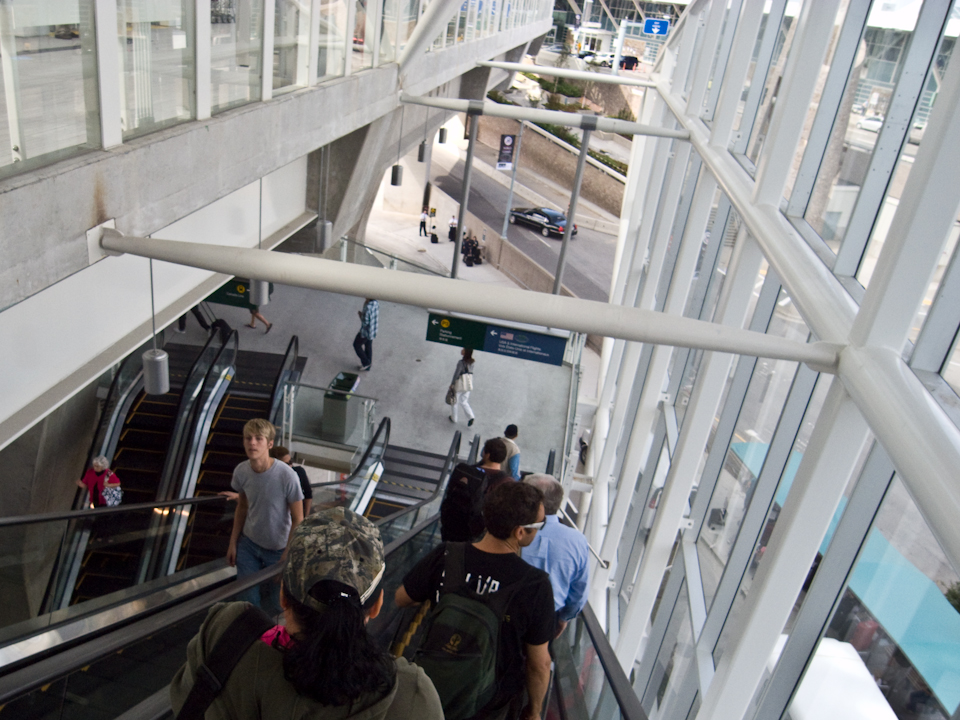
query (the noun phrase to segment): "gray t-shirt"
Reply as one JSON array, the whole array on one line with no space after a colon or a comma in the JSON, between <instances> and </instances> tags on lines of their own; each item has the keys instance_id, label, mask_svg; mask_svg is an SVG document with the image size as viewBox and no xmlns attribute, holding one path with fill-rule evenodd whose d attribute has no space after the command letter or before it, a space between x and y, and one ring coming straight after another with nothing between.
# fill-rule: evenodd
<instances>
[{"instance_id":1,"label":"gray t-shirt","mask_svg":"<svg viewBox=\"0 0 960 720\"><path fill-rule=\"evenodd\" d=\"M261 547L270 550L283 550L286 546L292 522L289 510L289 503L304 499L297 475L291 467L277 460L264 473L255 473L248 460L239 464L234 470L231 486L235 491L245 493L248 503L248 511L242 534Z\"/></svg>"}]
</instances>

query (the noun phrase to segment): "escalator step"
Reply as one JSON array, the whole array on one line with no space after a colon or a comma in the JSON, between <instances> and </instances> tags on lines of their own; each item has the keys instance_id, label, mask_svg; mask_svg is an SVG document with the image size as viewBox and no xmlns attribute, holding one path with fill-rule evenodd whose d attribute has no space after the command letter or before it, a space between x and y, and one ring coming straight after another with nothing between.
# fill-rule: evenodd
<instances>
[{"instance_id":1,"label":"escalator step","mask_svg":"<svg viewBox=\"0 0 960 720\"><path fill-rule=\"evenodd\" d=\"M118 473L122 469L131 469L159 473L162 469L167 454L162 451L127 448L125 446L114 459L114 468Z\"/></svg>"},{"instance_id":2,"label":"escalator step","mask_svg":"<svg viewBox=\"0 0 960 720\"><path fill-rule=\"evenodd\" d=\"M170 433L158 430L152 430L133 427L128 426L122 433L119 442L125 447L135 447L156 450L165 451L170 442Z\"/></svg>"},{"instance_id":3,"label":"escalator step","mask_svg":"<svg viewBox=\"0 0 960 720\"><path fill-rule=\"evenodd\" d=\"M227 397L223 408L240 409L245 409L252 412L260 412L266 410L269 406L269 399L265 398L258 398L243 396L231 395Z\"/></svg>"},{"instance_id":4,"label":"escalator step","mask_svg":"<svg viewBox=\"0 0 960 720\"><path fill-rule=\"evenodd\" d=\"M172 414L168 415L156 413L138 413L128 417L124 427L158 431L165 432L169 434L172 430Z\"/></svg>"},{"instance_id":5,"label":"escalator step","mask_svg":"<svg viewBox=\"0 0 960 720\"><path fill-rule=\"evenodd\" d=\"M245 455L242 437L236 434L220 432L211 432L206 445L208 450L219 450L230 451Z\"/></svg>"}]
</instances>

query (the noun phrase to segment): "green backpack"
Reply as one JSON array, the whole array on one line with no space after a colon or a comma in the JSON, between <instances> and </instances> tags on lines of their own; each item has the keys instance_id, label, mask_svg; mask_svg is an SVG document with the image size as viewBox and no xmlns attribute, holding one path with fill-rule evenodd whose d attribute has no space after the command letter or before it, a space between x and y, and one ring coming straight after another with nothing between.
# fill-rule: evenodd
<instances>
[{"instance_id":1,"label":"green backpack","mask_svg":"<svg viewBox=\"0 0 960 720\"><path fill-rule=\"evenodd\" d=\"M427 620L425 636L413 659L431 679L439 695L446 720L465 720L474 716L496 697L499 682L497 663L501 620L519 583L506 587L489 596L481 596L465 585L465 543L447 543L444 560L444 584L441 588L439 601Z\"/></svg>"}]
</instances>

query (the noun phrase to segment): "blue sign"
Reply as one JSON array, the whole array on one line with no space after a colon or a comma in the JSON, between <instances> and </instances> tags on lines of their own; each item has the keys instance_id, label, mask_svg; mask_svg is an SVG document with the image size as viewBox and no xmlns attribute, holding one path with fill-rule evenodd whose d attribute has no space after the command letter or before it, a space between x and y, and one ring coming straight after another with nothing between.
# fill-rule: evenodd
<instances>
[{"instance_id":1,"label":"blue sign","mask_svg":"<svg viewBox=\"0 0 960 720\"><path fill-rule=\"evenodd\" d=\"M562 364L566 342L565 338L512 328L503 327L487 324L483 351L559 366Z\"/></svg>"},{"instance_id":2,"label":"blue sign","mask_svg":"<svg viewBox=\"0 0 960 720\"><path fill-rule=\"evenodd\" d=\"M669 20L657 19L645 19L643 29L643 33L650 35L667 35L669 30L670 22Z\"/></svg>"}]
</instances>

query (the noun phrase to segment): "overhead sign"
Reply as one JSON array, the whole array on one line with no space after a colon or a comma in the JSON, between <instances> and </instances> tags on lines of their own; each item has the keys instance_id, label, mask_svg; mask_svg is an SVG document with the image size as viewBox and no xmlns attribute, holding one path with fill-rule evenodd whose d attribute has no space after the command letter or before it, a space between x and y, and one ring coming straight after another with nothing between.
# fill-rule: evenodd
<instances>
[{"instance_id":1,"label":"overhead sign","mask_svg":"<svg viewBox=\"0 0 960 720\"><path fill-rule=\"evenodd\" d=\"M669 30L670 22L669 20L659 19L645 19L643 29L643 33L650 35L667 35Z\"/></svg>"},{"instance_id":2,"label":"overhead sign","mask_svg":"<svg viewBox=\"0 0 960 720\"><path fill-rule=\"evenodd\" d=\"M501 135L497 166L497 170L511 170L513 166L513 159L516 136L512 135Z\"/></svg>"},{"instance_id":3,"label":"overhead sign","mask_svg":"<svg viewBox=\"0 0 960 720\"><path fill-rule=\"evenodd\" d=\"M562 362L566 345L566 338L531 331L505 327L483 322L432 313L428 315L427 341L469 348L476 350L559 366Z\"/></svg>"}]
</instances>

